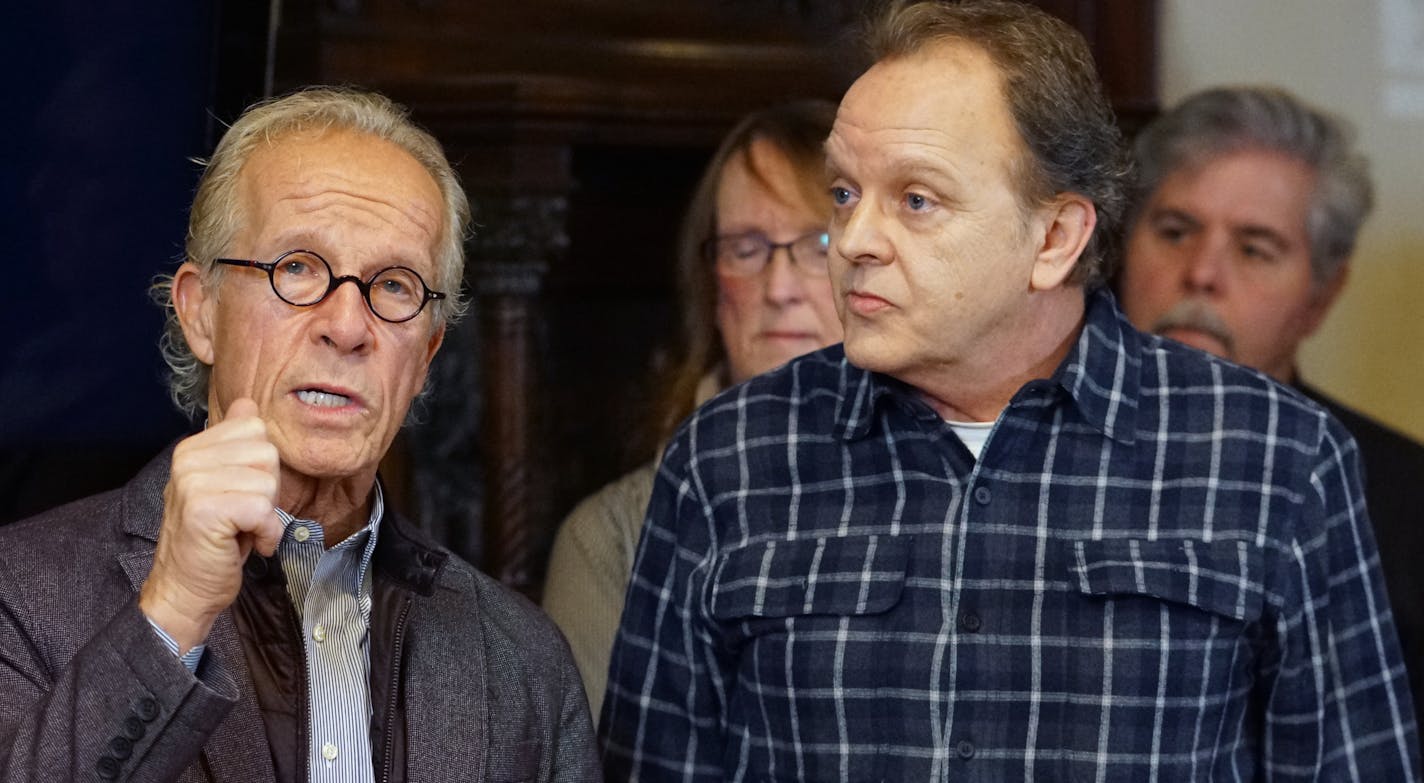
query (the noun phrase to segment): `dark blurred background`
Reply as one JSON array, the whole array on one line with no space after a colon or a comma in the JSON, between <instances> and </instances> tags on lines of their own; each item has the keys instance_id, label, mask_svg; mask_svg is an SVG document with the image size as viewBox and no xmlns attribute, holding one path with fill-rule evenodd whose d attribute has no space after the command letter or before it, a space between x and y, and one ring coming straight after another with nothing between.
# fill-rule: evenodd
<instances>
[{"instance_id":1,"label":"dark blurred background","mask_svg":"<svg viewBox=\"0 0 1424 783\"><path fill-rule=\"evenodd\" d=\"M217 131L218 7L203 0L157 0L143 4L61 1L8 10L4 43L12 62L4 148L9 161L0 185L8 284L2 315L8 338L0 348L0 516L11 520L120 483L187 425L167 399L155 345L163 318L147 297L152 276L176 265L197 168L187 160L209 150Z\"/></svg>"},{"instance_id":2,"label":"dark blurred background","mask_svg":"<svg viewBox=\"0 0 1424 783\"><path fill-rule=\"evenodd\" d=\"M0 362L0 523L120 484L189 426L169 403L156 346L163 318L146 293L153 276L177 266L198 165L229 122L252 100L310 82L356 84L380 90L401 102L444 143L476 206L465 284L476 302L471 315L451 332L434 368L438 390L382 468L395 503L450 546L525 592L536 592L553 527L578 499L650 456L651 443L629 436L642 427L654 372L674 348L673 240L681 210L706 159L725 130L747 111L800 96L837 99L861 66L854 31L876 0L537 0L520 3L475 3L450 0L154 0L144 3L54 0L10 13L0 39L13 62L0 203L9 271ZM1133 127L1155 110L1155 0L1039 0L1088 35L1123 124Z\"/></svg>"}]
</instances>

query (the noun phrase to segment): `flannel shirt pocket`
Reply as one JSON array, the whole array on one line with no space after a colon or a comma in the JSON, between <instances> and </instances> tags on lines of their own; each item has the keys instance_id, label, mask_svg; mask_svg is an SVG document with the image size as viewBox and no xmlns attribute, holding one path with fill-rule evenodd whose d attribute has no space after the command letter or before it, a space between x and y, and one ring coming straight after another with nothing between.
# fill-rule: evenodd
<instances>
[{"instance_id":1,"label":"flannel shirt pocket","mask_svg":"<svg viewBox=\"0 0 1424 783\"><path fill-rule=\"evenodd\" d=\"M849 535L758 542L731 549L719 557L714 576L710 608L712 616L723 621L752 617L771 618L812 615L861 615L885 612L899 602L904 584L911 536Z\"/></svg>"},{"instance_id":2,"label":"flannel shirt pocket","mask_svg":"<svg viewBox=\"0 0 1424 783\"><path fill-rule=\"evenodd\" d=\"M1264 589L1262 582L1263 558L1260 548L1243 541L1227 540L1209 542L1189 539L1159 540L1115 539L1111 540L1082 540L1073 542L1074 559L1071 567L1079 592L1093 596L1143 595L1190 606L1247 623L1258 620L1263 611Z\"/></svg>"}]
</instances>

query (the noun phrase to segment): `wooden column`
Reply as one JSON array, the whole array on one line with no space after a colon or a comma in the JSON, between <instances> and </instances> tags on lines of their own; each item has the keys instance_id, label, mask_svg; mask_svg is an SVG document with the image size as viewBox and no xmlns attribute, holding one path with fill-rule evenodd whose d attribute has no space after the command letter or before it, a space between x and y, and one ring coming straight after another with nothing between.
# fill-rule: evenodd
<instances>
[{"instance_id":1,"label":"wooden column","mask_svg":"<svg viewBox=\"0 0 1424 783\"><path fill-rule=\"evenodd\" d=\"M547 266L568 247L563 225L568 201L560 195L493 198L477 206L477 221L485 225L470 242L477 311L480 320L484 394L483 449L485 494L483 568L500 581L531 596L538 596L538 562L552 523L544 494L546 453L537 418L541 405L531 392L540 388L535 353L538 300Z\"/></svg>"}]
</instances>

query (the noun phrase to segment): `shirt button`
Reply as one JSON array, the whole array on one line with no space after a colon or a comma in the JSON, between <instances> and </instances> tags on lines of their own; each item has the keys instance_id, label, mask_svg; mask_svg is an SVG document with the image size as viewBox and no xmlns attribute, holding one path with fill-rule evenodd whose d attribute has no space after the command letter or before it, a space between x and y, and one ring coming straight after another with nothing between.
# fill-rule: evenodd
<instances>
[{"instance_id":1,"label":"shirt button","mask_svg":"<svg viewBox=\"0 0 1424 783\"><path fill-rule=\"evenodd\" d=\"M985 505L989 504L992 498L992 492L987 486L980 486L975 489L973 494L976 502L981 505Z\"/></svg>"},{"instance_id":2,"label":"shirt button","mask_svg":"<svg viewBox=\"0 0 1424 783\"><path fill-rule=\"evenodd\" d=\"M978 632L982 625L980 617L976 613L969 611L962 614L960 620L960 624L962 629L971 633Z\"/></svg>"},{"instance_id":3,"label":"shirt button","mask_svg":"<svg viewBox=\"0 0 1424 783\"><path fill-rule=\"evenodd\" d=\"M321 754L324 759L329 762L334 761L338 755L338 748L333 744L328 742L323 745L321 750Z\"/></svg>"},{"instance_id":4,"label":"shirt button","mask_svg":"<svg viewBox=\"0 0 1424 783\"><path fill-rule=\"evenodd\" d=\"M956 750L960 758L966 760L972 758L975 754L976 749L973 743L967 740L962 740L957 743Z\"/></svg>"},{"instance_id":5,"label":"shirt button","mask_svg":"<svg viewBox=\"0 0 1424 783\"><path fill-rule=\"evenodd\" d=\"M327 638L327 630L323 624L316 624L312 630L312 639L318 643L324 642Z\"/></svg>"},{"instance_id":6,"label":"shirt button","mask_svg":"<svg viewBox=\"0 0 1424 783\"><path fill-rule=\"evenodd\" d=\"M303 525L298 525L293 532L293 536L298 543L303 543L309 540L311 533L307 527Z\"/></svg>"}]
</instances>

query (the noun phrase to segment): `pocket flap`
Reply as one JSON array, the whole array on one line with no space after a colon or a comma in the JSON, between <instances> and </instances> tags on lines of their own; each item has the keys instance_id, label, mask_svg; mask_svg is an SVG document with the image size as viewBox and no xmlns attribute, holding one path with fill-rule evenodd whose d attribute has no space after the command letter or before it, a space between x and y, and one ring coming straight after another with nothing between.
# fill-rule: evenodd
<instances>
[{"instance_id":1,"label":"pocket flap","mask_svg":"<svg viewBox=\"0 0 1424 783\"><path fill-rule=\"evenodd\" d=\"M1260 618L1264 601L1262 578L1263 561L1260 549L1243 541L1230 541L1116 539L1073 541L1075 558L1073 568L1079 591L1092 595L1139 594L1188 605L1246 622Z\"/></svg>"},{"instance_id":2,"label":"pocket flap","mask_svg":"<svg viewBox=\"0 0 1424 783\"><path fill-rule=\"evenodd\" d=\"M911 536L852 535L811 538L802 540L757 542L730 550L719 558L711 604L712 615L721 621L745 617L784 617L796 615L832 614L837 615L871 614L885 611L898 602L903 586Z\"/></svg>"}]
</instances>

